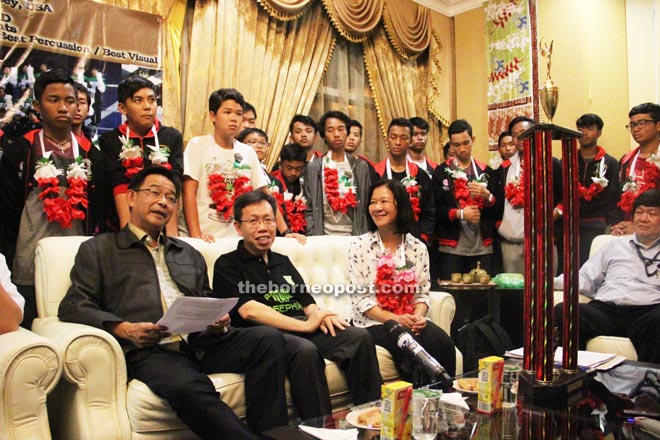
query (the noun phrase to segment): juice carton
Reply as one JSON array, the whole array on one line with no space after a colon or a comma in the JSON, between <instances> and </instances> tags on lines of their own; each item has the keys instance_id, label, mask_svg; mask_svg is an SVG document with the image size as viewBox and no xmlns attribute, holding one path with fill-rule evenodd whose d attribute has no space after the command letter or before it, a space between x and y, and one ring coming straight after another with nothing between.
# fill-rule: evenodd
<instances>
[{"instance_id":1,"label":"juice carton","mask_svg":"<svg viewBox=\"0 0 660 440\"><path fill-rule=\"evenodd\" d=\"M477 407L478 412L486 414L491 414L502 409L502 401L501 390L503 374L504 360L502 357L494 356L490 356L479 360L478 402Z\"/></svg>"},{"instance_id":2,"label":"juice carton","mask_svg":"<svg viewBox=\"0 0 660 440\"><path fill-rule=\"evenodd\" d=\"M407 439L411 439L411 418L410 414L411 410L412 384L404 381L397 381L391 383L382 385L381 392L382 401L381 406L382 418L380 439L385 440L397 440L403 423L403 434L400 438Z\"/></svg>"}]
</instances>

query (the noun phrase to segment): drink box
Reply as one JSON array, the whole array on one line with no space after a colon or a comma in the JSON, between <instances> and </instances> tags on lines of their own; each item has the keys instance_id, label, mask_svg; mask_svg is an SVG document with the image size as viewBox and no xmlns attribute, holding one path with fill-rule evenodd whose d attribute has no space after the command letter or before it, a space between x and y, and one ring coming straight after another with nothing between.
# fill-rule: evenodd
<instances>
[{"instance_id":1,"label":"drink box","mask_svg":"<svg viewBox=\"0 0 660 440\"><path fill-rule=\"evenodd\" d=\"M504 361L503 357L494 356L490 356L479 360L478 404L477 405L478 413L491 414L502 409L502 397L501 393L502 385Z\"/></svg>"},{"instance_id":2,"label":"drink box","mask_svg":"<svg viewBox=\"0 0 660 440\"><path fill-rule=\"evenodd\" d=\"M412 391L412 384L404 381L397 381L391 383L382 385L381 392L382 401L381 405L382 419L380 440L386 440L411 439L411 419L410 415ZM399 433L403 427L403 435L399 438Z\"/></svg>"}]
</instances>

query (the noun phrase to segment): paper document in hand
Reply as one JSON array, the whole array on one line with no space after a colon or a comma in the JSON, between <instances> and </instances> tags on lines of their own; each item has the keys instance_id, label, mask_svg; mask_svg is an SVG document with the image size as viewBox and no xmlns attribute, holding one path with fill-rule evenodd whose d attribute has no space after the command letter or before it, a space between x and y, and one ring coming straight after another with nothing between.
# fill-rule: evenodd
<instances>
[{"instance_id":1,"label":"paper document in hand","mask_svg":"<svg viewBox=\"0 0 660 440\"><path fill-rule=\"evenodd\" d=\"M602 353L587 351L578 351L578 366L582 368L589 369L612 360L617 355L610 353ZM506 352L505 356L517 358L523 358L523 349L522 347L518 349ZM562 347L558 347L555 353L554 360L555 364L561 364L562 360L562 354L563 352Z\"/></svg>"},{"instance_id":2,"label":"paper document in hand","mask_svg":"<svg viewBox=\"0 0 660 440\"><path fill-rule=\"evenodd\" d=\"M163 317L156 323L167 327L169 332L173 334L184 334L203 331L211 324L226 314L236 305L238 298L224 298L192 297L185 296L183 297L178 297L168 309Z\"/></svg>"}]
</instances>

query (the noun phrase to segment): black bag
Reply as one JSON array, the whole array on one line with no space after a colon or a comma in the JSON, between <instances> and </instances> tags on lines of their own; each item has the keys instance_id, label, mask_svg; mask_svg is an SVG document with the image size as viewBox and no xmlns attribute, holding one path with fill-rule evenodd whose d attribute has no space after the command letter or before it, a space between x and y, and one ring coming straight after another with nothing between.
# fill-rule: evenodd
<instances>
[{"instance_id":1,"label":"black bag","mask_svg":"<svg viewBox=\"0 0 660 440\"><path fill-rule=\"evenodd\" d=\"M485 357L494 355L503 356L505 352L514 348L511 340L505 329L498 323L489 314L482 318L465 325L458 330L458 338L457 345L463 356L463 368L464 372L475 370L478 368L478 360Z\"/></svg>"}]
</instances>

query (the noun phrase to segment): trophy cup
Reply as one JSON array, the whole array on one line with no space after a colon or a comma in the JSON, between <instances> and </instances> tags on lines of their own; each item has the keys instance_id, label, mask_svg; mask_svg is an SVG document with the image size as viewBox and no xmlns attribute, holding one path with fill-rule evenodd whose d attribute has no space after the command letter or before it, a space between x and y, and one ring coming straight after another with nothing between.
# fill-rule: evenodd
<instances>
[{"instance_id":1,"label":"trophy cup","mask_svg":"<svg viewBox=\"0 0 660 440\"><path fill-rule=\"evenodd\" d=\"M539 90L541 105L551 124L558 105L559 93L559 89L558 87L551 78L551 59L553 47L553 42L552 40L549 46L541 41L539 44L539 51L542 56L547 59L547 76L543 85Z\"/></svg>"}]
</instances>

